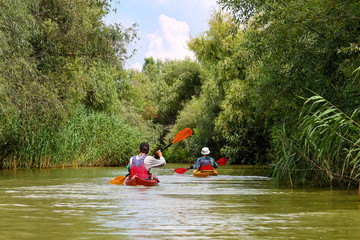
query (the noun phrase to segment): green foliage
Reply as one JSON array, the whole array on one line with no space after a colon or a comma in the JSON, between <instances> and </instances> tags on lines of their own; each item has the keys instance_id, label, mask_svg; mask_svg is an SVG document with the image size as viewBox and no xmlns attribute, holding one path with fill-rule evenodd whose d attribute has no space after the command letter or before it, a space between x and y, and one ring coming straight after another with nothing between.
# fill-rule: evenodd
<instances>
[{"instance_id":1,"label":"green foliage","mask_svg":"<svg viewBox=\"0 0 360 240\"><path fill-rule=\"evenodd\" d=\"M184 150L182 158L176 160L185 160L199 155L202 147L207 146L213 151L213 146L212 141L214 124L213 120L215 117L211 108L211 106L207 105L207 99L203 97L203 95L199 98L194 97L185 107L179 114L176 123L169 133L166 137L167 141L171 141L171 140L176 134L178 132L187 127L191 128L193 131L193 135L188 139L182 143L178 144L171 149L169 149L169 154L172 158L176 158L180 150L178 149ZM216 154L216 151L213 152Z\"/></svg>"},{"instance_id":2,"label":"green foliage","mask_svg":"<svg viewBox=\"0 0 360 240\"><path fill-rule=\"evenodd\" d=\"M247 55L242 46L244 40L244 36L235 22L231 19L229 15L222 12L214 12L211 19L209 21L209 30L205 32L201 35L191 40L188 45L191 50L194 51L197 58L205 69L216 79L215 81L222 92L220 94L225 94L224 92L233 81L244 78L244 67L246 55Z\"/></svg>"},{"instance_id":3,"label":"green foliage","mask_svg":"<svg viewBox=\"0 0 360 240\"><path fill-rule=\"evenodd\" d=\"M251 0L221 0L217 1L234 16L221 12L214 12L209 22L209 30L189 41L188 46L195 53L197 60L163 61L146 58L142 71L124 70L122 65L134 52L127 52L127 44L137 39L135 25L126 29L119 25L107 26L101 21L111 8L109 2L93 0L86 1L40 0L30 1L6 0L0 2L0 137L0 159L4 167L20 166L39 167L58 165L101 165L124 164L140 141L149 141L154 149L169 143L180 130L189 127L194 130L194 135L178 143L164 153L169 162L186 161L192 162L204 146L209 147L214 158L228 157L232 163L265 164L273 160L274 176L290 185L310 182L317 185L356 185L359 181L358 112L359 100L360 60L359 53L360 1L339 1L327 0L304 2L299 0L283 1ZM303 98L308 100L303 109ZM302 111L301 122L297 118ZM312 96L314 91L320 95Z\"/></svg>"},{"instance_id":4,"label":"green foliage","mask_svg":"<svg viewBox=\"0 0 360 240\"><path fill-rule=\"evenodd\" d=\"M121 85L122 87L118 89L119 97L123 103L127 106L131 106L136 113L141 114L142 118L146 120L152 120L156 118L158 110L158 106L154 100L154 90L153 85L150 81L150 77L147 73L130 70L125 72L127 73L118 81L118 85Z\"/></svg>"},{"instance_id":5,"label":"green foliage","mask_svg":"<svg viewBox=\"0 0 360 240\"><path fill-rule=\"evenodd\" d=\"M139 143L143 141L147 141L152 145L157 144L157 137L154 133L150 125L145 122L138 126L129 122L126 113L111 114L101 113L94 110L90 110L80 105L75 110L72 116L65 121L62 125L57 128L58 131L54 134L51 130L48 125L36 123L37 130L32 129L32 134L21 135L15 132L11 133L20 135L7 136L11 139L15 137L17 141L21 141L22 146L16 149L16 155L2 163L3 167L12 167L13 160L17 158L19 166L28 167L46 167L69 166L94 166L125 165L131 155L135 155ZM14 126L14 129L19 129L19 126ZM22 122L16 122L21 126Z\"/></svg>"},{"instance_id":6,"label":"green foliage","mask_svg":"<svg viewBox=\"0 0 360 240\"><path fill-rule=\"evenodd\" d=\"M94 65L94 66L87 70L86 74L83 75L84 79L86 76L86 85L85 87L86 91L86 95L82 101L84 105L92 109L99 110L99 111L110 110L112 104L115 104L118 96L117 93L117 87L115 79L112 78L116 76L116 69L109 69L109 67L103 64Z\"/></svg>"},{"instance_id":7,"label":"green foliage","mask_svg":"<svg viewBox=\"0 0 360 240\"><path fill-rule=\"evenodd\" d=\"M263 8L261 7L266 6L266 4L270 1L262 0L250 0L252 1L244 0L218 0L217 2L221 4L222 4L223 9L230 11L233 15L235 20L242 23L247 23L251 17L252 17L256 14L262 12Z\"/></svg>"},{"instance_id":8,"label":"green foliage","mask_svg":"<svg viewBox=\"0 0 360 240\"><path fill-rule=\"evenodd\" d=\"M127 51L127 44L136 39L135 26L125 29L120 24L107 26L101 21L111 8L108 2L93 0L85 1L41 0L31 1L0 1L0 38L2 43L0 49L0 161L4 167L46 167L64 164L69 165L94 165L124 163L125 155L130 153L130 149L145 137L154 143L157 135L153 133L154 126L143 120L132 106L122 107L125 103L121 98L130 85L121 81L124 75L123 62L133 54ZM121 151L118 144L123 145Z\"/></svg>"},{"instance_id":9,"label":"green foliage","mask_svg":"<svg viewBox=\"0 0 360 240\"><path fill-rule=\"evenodd\" d=\"M250 116L244 115L244 111L251 116L248 106L236 101L248 101L243 94L242 88L245 75L245 65L247 58L247 54L244 48L244 34L230 17L229 15L221 12L214 12L212 18L209 22L209 30L202 35L194 39L189 43L189 47L195 52L197 57L206 69L207 73L204 83L202 93L197 102L206 109L206 113L199 112L195 119L197 134L194 141L194 150L199 153L201 148L205 145L209 146L217 156L227 156L233 163L252 163L259 160L253 156L248 156L256 153L259 148L250 149L256 146L254 136L248 131L246 122L241 123L240 120L244 121ZM242 105L243 109L237 107L237 105ZM184 120L179 118L178 124ZM181 116L187 115L185 111ZM240 139L239 132L242 132ZM239 141L244 137L243 141ZM246 132L250 133L243 135ZM245 152L250 154L243 154Z\"/></svg>"},{"instance_id":10,"label":"green foliage","mask_svg":"<svg viewBox=\"0 0 360 240\"><path fill-rule=\"evenodd\" d=\"M133 104L140 111L144 118L153 120L155 123L160 124L167 128L175 123L178 114L193 97L200 94L202 80L199 64L193 61L188 60L176 61L155 61L151 58L145 60L142 72L137 72L131 71L125 76L124 81L130 83L131 86L123 97L123 99Z\"/></svg>"},{"instance_id":11,"label":"green foliage","mask_svg":"<svg viewBox=\"0 0 360 240\"><path fill-rule=\"evenodd\" d=\"M158 105L158 112L156 121L164 125L174 124L177 116L178 112L182 110L187 102L194 96L199 95L201 83L200 72L200 68L198 64L189 60L182 61L169 61L164 63L161 67L161 72L158 77L157 82L157 87L154 88L155 100Z\"/></svg>"},{"instance_id":12,"label":"green foliage","mask_svg":"<svg viewBox=\"0 0 360 240\"><path fill-rule=\"evenodd\" d=\"M282 145L282 149L283 153L275 164L274 169L274 175L282 182L289 181L292 185L296 180L296 183L310 183L318 185L341 185L356 186L360 181L360 155L359 140L360 134L359 113L359 109L354 110L349 116L325 99L317 94L312 97L306 99L305 106L302 112L298 136L286 136L285 130L275 135L278 143Z\"/></svg>"},{"instance_id":13,"label":"green foliage","mask_svg":"<svg viewBox=\"0 0 360 240\"><path fill-rule=\"evenodd\" d=\"M358 27L360 23L356 20L359 16L359 1L340 2L336 1L315 1L309 5L299 1L278 2L268 1L221 1L225 7L232 7L234 11L251 6L255 7L252 18L246 31L246 47L251 57L250 67L257 72L250 71L248 78L255 85L253 89L258 97L264 96L268 101L257 101L256 104L260 104L256 109L266 114L268 118L273 118L272 112L277 112L281 120L285 117L295 118L301 103L296 95L304 96L308 93L303 88L311 89L326 97L339 99L338 103L345 107L349 104L339 90L344 88L344 80L352 84L355 76L351 74L359 64L357 54L345 54L341 50L359 42ZM350 67L345 73L342 68ZM242 17L248 16L238 11ZM295 113L292 117L291 111Z\"/></svg>"},{"instance_id":14,"label":"green foliage","mask_svg":"<svg viewBox=\"0 0 360 240\"><path fill-rule=\"evenodd\" d=\"M238 163L245 164L265 164L268 160L267 152L269 148L269 135L264 127L263 118L255 115L252 107L249 101L250 98L249 91L242 81L237 81L230 87L222 104L222 110L216 120L216 129L220 134L219 139L224 139L226 143L221 150L223 154Z\"/></svg>"},{"instance_id":15,"label":"green foliage","mask_svg":"<svg viewBox=\"0 0 360 240\"><path fill-rule=\"evenodd\" d=\"M0 134L0 143L2 159L15 150L21 151L20 148L26 151L24 145L35 140L25 137L36 134L46 135L43 130L45 124L51 129L55 127L59 121L63 120L64 112L63 107L56 94L56 90L46 83L47 79L36 69L37 63L32 53L34 53L31 42L33 34L38 34L39 30L35 20L31 13L31 9L36 5L34 2L26 1L1 1L0 8L2 13L0 16L1 22L0 35L2 39L2 43L0 47L0 84L1 88L0 97Z\"/></svg>"},{"instance_id":16,"label":"green foliage","mask_svg":"<svg viewBox=\"0 0 360 240\"><path fill-rule=\"evenodd\" d=\"M152 132L142 127L135 127L127 123L125 119L113 114L109 115L91 110L87 110L81 107L79 107L72 118L67 121L64 126L58 134L56 138L54 146L56 149L53 154L54 162L59 163L67 163L74 164L74 159L77 165L116 165L120 164L125 165L128 161L129 157L135 154L140 142L147 141L151 144L157 143L150 141Z\"/></svg>"},{"instance_id":17,"label":"green foliage","mask_svg":"<svg viewBox=\"0 0 360 240\"><path fill-rule=\"evenodd\" d=\"M359 45L359 11L360 5L358 1L312 1L310 5L296 0L284 2L268 1L219 0L221 5L232 13L239 26L244 29L244 40L241 46L246 52L246 74L242 82L234 85L238 90L238 97L232 91L227 95L222 106L223 111L218 120L227 123L218 126L232 143L224 147L228 153L239 154L243 148L246 153L252 150L247 149L243 139L250 140L249 144L254 153L259 153L263 156L286 156L287 158L279 162L295 161L292 156L283 154L290 149L299 149L299 143L295 141L287 141L284 137L279 145L274 139L280 139L274 136L300 136L296 127L296 120L304 102L297 96L310 97L308 89L317 92L341 108L344 112L348 112L357 107L359 98L358 77L354 72L359 66L359 54L355 47ZM236 146L236 142L241 143L242 147ZM269 152L259 150L268 148ZM279 160L274 157L275 165Z\"/></svg>"}]
</instances>

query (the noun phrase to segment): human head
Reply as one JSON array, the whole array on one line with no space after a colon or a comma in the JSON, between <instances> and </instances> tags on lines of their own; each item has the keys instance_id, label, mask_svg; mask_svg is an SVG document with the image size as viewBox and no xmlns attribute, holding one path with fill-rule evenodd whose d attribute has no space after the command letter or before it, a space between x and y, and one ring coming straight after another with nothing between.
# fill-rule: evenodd
<instances>
[{"instance_id":1,"label":"human head","mask_svg":"<svg viewBox=\"0 0 360 240\"><path fill-rule=\"evenodd\" d=\"M210 153L210 151L208 147L203 147L201 153L203 155L209 155Z\"/></svg>"},{"instance_id":2,"label":"human head","mask_svg":"<svg viewBox=\"0 0 360 240\"><path fill-rule=\"evenodd\" d=\"M146 142L142 142L139 147L139 150L142 154L143 153L147 154L149 151L149 144Z\"/></svg>"}]
</instances>

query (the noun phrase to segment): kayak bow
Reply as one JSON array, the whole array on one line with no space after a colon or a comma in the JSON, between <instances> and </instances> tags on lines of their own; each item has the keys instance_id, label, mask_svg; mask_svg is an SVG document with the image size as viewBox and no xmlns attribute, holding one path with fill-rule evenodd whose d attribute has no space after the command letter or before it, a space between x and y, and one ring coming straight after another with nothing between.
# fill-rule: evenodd
<instances>
[{"instance_id":1,"label":"kayak bow","mask_svg":"<svg viewBox=\"0 0 360 240\"><path fill-rule=\"evenodd\" d=\"M159 179L158 181L157 177L153 176L155 178L151 179L143 179L136 176L135 176L131 179L128 177L126 178L125 183L126 185L133 186L139 185L148 186L153 186L158 185Z\"/></svg>"},{"instance_id":2,"label":"kayak bow","mask_svg":"<svg viewBox=\"0 0 360 240\"><path fill-rule=\"evenodd\" d=\"M216 176L218 175L218 172L215 170L199 170L201 171L196 170L193 172L193 176L198 177Z\"/></svg>"}]
</instances>

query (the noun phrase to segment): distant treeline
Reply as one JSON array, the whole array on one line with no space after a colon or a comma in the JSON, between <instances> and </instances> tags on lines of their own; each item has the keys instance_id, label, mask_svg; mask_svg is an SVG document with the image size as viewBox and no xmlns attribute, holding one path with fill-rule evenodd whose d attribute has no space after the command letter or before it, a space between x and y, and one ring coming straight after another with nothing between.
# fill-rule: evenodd
<instances>
[{"instance_id":1,"label":"distant treeline","mask_svg":"<svg viewBox=\"0 0 360 240\"><path fill-rule=\"evenodd\" d=\"M194 130L194 135L166 150L165 157L169 162L189 162L199 155L202 146L209 146L213 158L228 157L230 162L236 164L273 165L275 178L290 185L309 184L328 186L356 186L360 180L360 124L358 110L360 103L359 89L360 43L360 1L300 1L218 0L219 4L227 11L214 11L207 31L189 40L188 47L196 54L196 60L169 60L163 61L146 58L142 70L124 70L124 63L134 53L127 51L129 44L137 39L136 26L125 28L120 25L106 25L101 21L111 8L107 1L7 0L0 3L0 71L0 158L2 167L103 166L125 164L141 141L149 141L153 151L170 142L177 132L188 127Z\"/></svg>"}]
</instances>

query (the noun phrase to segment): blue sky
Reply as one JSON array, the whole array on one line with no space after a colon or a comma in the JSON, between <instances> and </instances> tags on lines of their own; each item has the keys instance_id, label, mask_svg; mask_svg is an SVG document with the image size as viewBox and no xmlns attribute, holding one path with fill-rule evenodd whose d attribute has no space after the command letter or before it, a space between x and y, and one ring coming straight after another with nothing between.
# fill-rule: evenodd
<instances>
[{"instance_id":1,"label":"blue sky","mask_svg":"<svg viewBox=\"0 0 360 240\"><path fill-rule=\"evenodd\" d=\"M134 23L138 24L137 30L140 39L129 47L137 49L136 55L126 62L126 67L140 69L144 62L144 58L152 56L155 59L183 59L187 56L193 58L193 53L187 49L186 43L191 37L195 37L202 33L208 29L208 22L214 9L218 9L220 7L216 4L216 0L119 0L113 0L112 6L117 9L116 13L112 12L105 18L105 24L120 23L126 27L130 27Z\"/></svg>"}]
</instances>

